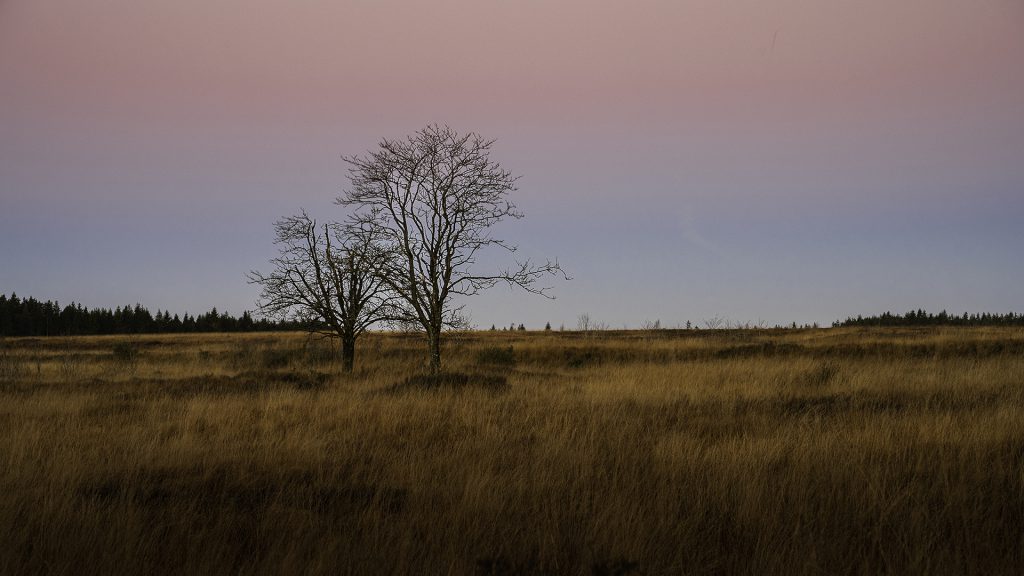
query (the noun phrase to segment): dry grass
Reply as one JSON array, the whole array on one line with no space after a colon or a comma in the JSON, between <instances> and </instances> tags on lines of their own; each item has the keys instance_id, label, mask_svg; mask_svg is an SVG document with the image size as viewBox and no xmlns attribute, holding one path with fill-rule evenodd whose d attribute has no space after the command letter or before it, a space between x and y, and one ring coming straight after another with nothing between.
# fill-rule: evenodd
<instances>
[{"instance_id":1,"label":"dry grass","mask_svg":"<svg viewBox=\"0 0 1024 576\"><path fill-rule=\"evenodd\" d=\"M481 574L741 574L1020 573L1024 556L1024 331L1007 329L837 330L780 332L485 333L457 337L447 347L448 370L461 374L442 386L413 385L423 351L415 337L374 335L362 341L355 375L342 375L329 347L300 335L225 335L6 340L0 343L0 574L146 573Z\"/></svg>"}]
</instances>

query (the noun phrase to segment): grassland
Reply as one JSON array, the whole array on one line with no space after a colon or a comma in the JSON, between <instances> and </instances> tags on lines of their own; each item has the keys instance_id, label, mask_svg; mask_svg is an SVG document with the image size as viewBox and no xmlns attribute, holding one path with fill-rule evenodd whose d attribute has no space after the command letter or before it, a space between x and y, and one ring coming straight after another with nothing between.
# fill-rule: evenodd
<instances>
[{"instance_id":1,"label":"grassland","mask_svg":"<svg viewBox=\"0 0 1024 576\"><path fill-rule=\"evenodd\" d=\"M484 333L455 336L445 348L448 370L470 375L469 384L428 389L402 384L422 367L423 343L408 335L371 335L361 340L356 374L342 375L328 344L299 334L281 334L13 339L0 342L0 574L306 573L311 574L1014 574L1024 569L1024 329L836 329L807 331Z\"/></svg>"}]
</instances>

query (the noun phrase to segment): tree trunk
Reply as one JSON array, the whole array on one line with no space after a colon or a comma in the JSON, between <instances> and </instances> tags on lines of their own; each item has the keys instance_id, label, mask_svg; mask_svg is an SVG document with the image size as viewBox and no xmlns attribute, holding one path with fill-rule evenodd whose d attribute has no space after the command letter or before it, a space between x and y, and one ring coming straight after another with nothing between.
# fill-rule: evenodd
<instances>
[{"instance_id":1,"label":"tree trunk","mask_svg":"<svg viewBox=\"0 0 1024 576\"><path fill-rule=\"evenodd\" d=\"M441 339L440 330L430 330L428 333L429 355L429 370L431 375L436 375L440 373L441 365Z\"/></svg>"},{"instance_id":2,"label":"tree trunk","mask_svg":"<svg viewBox=\"0 0 1024 576\"><path fill-rule=\"evenodd\" d=\"M341 360L343 372L349 373L353 372L355 351L355 337L347 337L341 339Z\"/></svg>"}]
</instances>

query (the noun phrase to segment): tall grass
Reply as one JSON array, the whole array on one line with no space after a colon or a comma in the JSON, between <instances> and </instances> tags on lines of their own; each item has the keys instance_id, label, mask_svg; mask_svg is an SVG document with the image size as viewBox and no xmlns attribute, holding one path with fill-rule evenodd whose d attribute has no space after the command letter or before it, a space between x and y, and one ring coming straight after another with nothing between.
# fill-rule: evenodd
<instances>
[{"instance_id":1,"label":"tall grass","mask_svg":"<svg viewBox=\"0 0 1024 576\"><path fill-rule=\"evenodd\" d=\"M1018 574L1024 563L1024 336L1020 329L838 329L786 332L761 331L573 333L492 333L463 335L446 351L455 386L401 386L422 369L422 342L406 335L371 335L362 341L355 375L342 374L332 344L295 334L138 337L129 364L117 351L126 338L7 339L0 352L0 573L588 574L875 574L879 573Z\"/></svg>"}]
</instances>

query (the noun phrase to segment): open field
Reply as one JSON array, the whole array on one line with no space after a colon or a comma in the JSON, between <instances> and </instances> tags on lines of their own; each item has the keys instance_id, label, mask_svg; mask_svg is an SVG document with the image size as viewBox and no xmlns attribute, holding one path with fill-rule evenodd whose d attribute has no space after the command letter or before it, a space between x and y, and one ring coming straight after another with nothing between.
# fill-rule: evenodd
<instances>
[{"instance_id":1,"label":"open field","mask_svg":"<svg viewBox=\"0 0 1024 576\"><path fill-rule=\"evenodd\" d=\"M447 369L472 375L469 386L434 389L394 386L421 368L424 345L412 335L370 335L360 342L356 374L343 376L328 345L299 334L280 334L9 339L0 343L0 574L167 573L458 574L870 574L885 573L1014 574L1024 569L1024 329L843 329L796 331L474 333L455 337L446 345Z\"/></svg>"}]
</instances>

